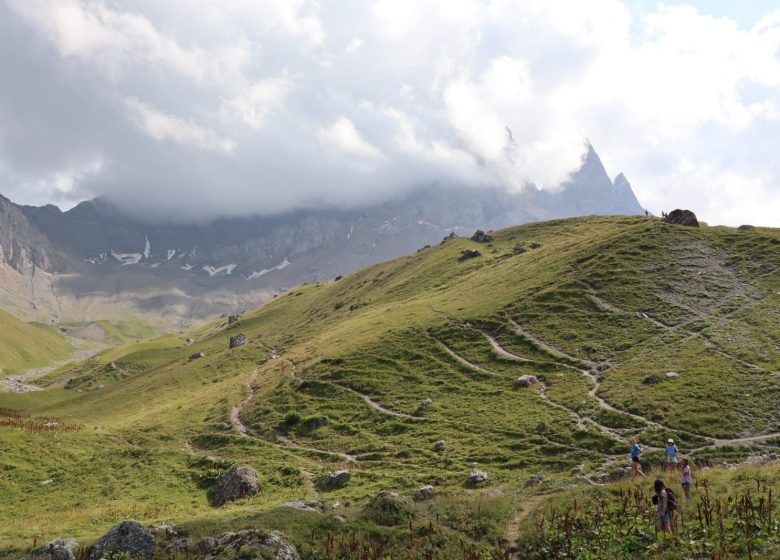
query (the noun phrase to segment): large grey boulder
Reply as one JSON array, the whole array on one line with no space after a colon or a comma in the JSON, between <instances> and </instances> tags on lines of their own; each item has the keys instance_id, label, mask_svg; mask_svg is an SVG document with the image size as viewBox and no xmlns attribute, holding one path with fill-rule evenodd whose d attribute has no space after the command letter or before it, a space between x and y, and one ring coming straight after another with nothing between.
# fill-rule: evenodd
<instances>
[{"instance_id":1,"label":"large grey boulder","mask_svg":"<svg viewBox=\"0 0 780 560\"><path fill-rule=\"evenodd\" d=\"M74 551L79 543L74 539L56 539L33 551L25 557L25 560L75 560Z\"/></svg>"},{"instance_id":2,"label":"large grey boulder","mask_svg":"<svg viewBox=\"0 0 780 560\"><path fill-rule=\"evenodd\" d=\"M351 474L349 470L346 469L342 470L336 471L327 475L322 479L320 484L324 490L328 490L340 488L346 485L351 478Z\"/></svg>"},{"instance_id":3,"label":"large grey boulder","mask_svg":"<svg viewBox=\"0 0 780 560\"><path fill-rule=\"evenodd\" d=\"M89 555L89 560L98 560L113 552L123 552L135 559L149 559L154 556L156 545L155 539L151 532L136 520L126 520L111 528L98 540L92 548Z\"/></svg>"},{"instance_id":4,"label":"large grey boulder","mask_svg":"<svg viewBox=\"0 0 780 560\"><path fill-rule=\"evenodd\" d=\"M228 532L223 534L217 539L214 547L210 553L210 557L217 557L221 559L258 558L272 560L300 560L300 555L297 550L289 541L286 535L279 531L267 531L250 529L236 532Z\"/></svg>"},{"instance_id":5,"label":"large grey boulder","mask_svg":"<svg viewBox=\"0 0 780 560\"><path fill-rule=\"evenodd\" d=\"M662 221L667 223L691 227L700 227L696 216L693 212L689 210L675 209L663 218Z\"/></svg>"},{"instance_id":6,"label":"large grey boulder","mask_svg":"<svg viewBox=\"0 0 780 560\"><path fill-rule=\"evenodd\" d=\"M238 334L230 337L229 348L231 349L247 344L247 339L246 335L242 334Z\"/></svg>"},{"instance_id":7,"label":"large grey boulder","mask_svg":"<svg viewBox=\"0 0 780 560\"><path fill-rule=\"evenodd\" d=\"M217 506L221 506L228 502L233 501L256 494L259 488L258 481L258 474L256 470L250 467L233 467L221 475L217 480L213 489L213 503Z\"/></svg>"},{"instance_id":8,"label":"large grey boulder","mask_svg":"<svg viewBox=\"0 0 780 560\"><path fill-rule=\"evenodd\" d=\"M476 232L472 235L470 239L477 242L484 243L488 243L492 241L492 236L486 233L482 230L476 230Z\"/></svg>"},{"instance_id":9,"label":"large grey boulder","mask_svg":"<svg viewBox=\"0 0 780 560\"><path fill-rule=\"evenodd\" d=\"M420 501L428 500L433 498L434 492L434 487L431 485L425 485L415 491L415 500Z\"/></svg>"},{"instance_id":10,"label":"large grey boulder","mask_svg":"<svg viewBox=\"0 0 780 560\"><path fill-rule=\"evenodd\" d=\"M523 375L518 377L515 383L517 387L528 387L534 384L538 383L538 378L532 375Z\"/></svg>"},{"instance_id":11,"label":"large grey boulder","mask_svg":"<svg viewBox=\"0 0 780 560\"><path fill-rule=\"evenodd\" d=\"M488 479L488 474L480 469L475 468L470 474L467 481L471 484L478 484L484 482Z\"/></svg>"}]
</instances>

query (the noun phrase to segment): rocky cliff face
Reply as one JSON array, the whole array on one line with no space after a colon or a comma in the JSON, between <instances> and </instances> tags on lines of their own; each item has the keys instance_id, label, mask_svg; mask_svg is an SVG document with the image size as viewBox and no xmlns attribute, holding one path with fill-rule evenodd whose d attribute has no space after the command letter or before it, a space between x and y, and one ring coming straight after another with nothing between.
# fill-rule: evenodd
<instances>
[{"instance_id":1,"label":"rocky cliff face","mask_svg":"<svg viewBox=\"0 0 780 560\"><path fill-rule=\"evenodd\" d=\"M591 214L637 214L643 212L623 174L611 181L595 151L589 147L580 169L554 193L530 186L517 194L494 188L429 187L374 207L358 211L305 211L280 216L221 219L204 225L152 224L127 214L101 198L85 202L64 213L55 207L18 207L0 199L1 242L8 259L17 270L31 265L49 272L68 272L52 278L61 304L73 314L87 302L92 319L127 308L179 317L200 318L257 304L274 292L306 281L324 281L377 262L410 253L424 245L438 242L447 234L471 235L475 229L495 229L535 220Z\"/></svg>"}]
</instances>

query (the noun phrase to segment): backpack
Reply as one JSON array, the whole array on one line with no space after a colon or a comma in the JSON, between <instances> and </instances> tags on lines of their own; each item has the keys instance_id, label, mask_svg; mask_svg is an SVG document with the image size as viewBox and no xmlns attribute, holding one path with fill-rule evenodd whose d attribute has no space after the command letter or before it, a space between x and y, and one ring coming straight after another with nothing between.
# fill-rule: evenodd
<instances>
[{"instance_id":1,"label":"backpack","mask_svg":"<svg viewBox=\"0 0 780 560\"><path fill-rule=\"evenodd\" d=\"M676 497L671 488L665 488L667 495L667 509L670 513L676 509L678 505Z\"/></svg>"}]
</instances>

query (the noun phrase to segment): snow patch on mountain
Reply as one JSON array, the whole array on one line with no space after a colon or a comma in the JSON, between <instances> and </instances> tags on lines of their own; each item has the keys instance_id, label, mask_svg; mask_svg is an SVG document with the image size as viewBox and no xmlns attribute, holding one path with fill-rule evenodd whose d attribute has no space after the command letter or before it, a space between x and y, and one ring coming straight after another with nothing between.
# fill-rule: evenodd
<instances>
[{"instance_id":1,"label":"snow patch on mountain","mask_svg":"<svg viewBox=\"0 0 780 560\"><path fill-rule=\"evenodd\" d=\"M194 267L194 265L188 264L180 266L182 267L180 268L185 271L189 271L193 269Z\"/></svg>"},{"instance_id":2,"label":"snow patch on mountain","mask_svg":"<svg viewBox=\"0 0 780 560\"><path fill-rule=\"evenodd\" d=\"M209 277L213 277L221 274L226 276L231 274L237 265L235 264L229 264L217 268L215 267L205 265L201 268L211 276Z\"/></svg>"},{"instance_id":3,"label":"snow patch on mountain","mask_svg":"<svg viewBox=\"0 0 780 560\"><path fill-rule=\"evenodd\" d=\"M170 261L176 254L176 250L174 249L168 249L167 252L167 256L166 261Z\"/></svg>"},{"instance_id":4,"label":"snow patch on mountain","mask_svg":"<svg viewBox=\"0 0 780 560\"><path fill-rule=\"evenodd\" d=\"M276 266L269 269L265 269L251 273L250 275L246 277L247 280L251 280L262 276L266 274L275 270L281 270L285 268L290 265L290 262L285 258L282 263Z\"/></svg>"},{"instance_id":5,"label":"snow patch on mountain","mask_svg":"<svg viewBox=\"0 0 780 560\"><path fill-rule=\"evenodd\" d=\"M151 246L147 235L145 238L145 246L143 252L143 257L148 260L151 253Z\"/></svg>"},{"instance_id":6,"label":"snow patch on mountain","mask_svg":"<svg viewBox=\"0 0 780 560\"><path fill-rule=\"evenodd\" d=\"M112 249L110 252L111 256L119 262L121 266L125 266L137 264L141 261L143 257L143 253L117 253Z\"/></svg>"}]
</instances>

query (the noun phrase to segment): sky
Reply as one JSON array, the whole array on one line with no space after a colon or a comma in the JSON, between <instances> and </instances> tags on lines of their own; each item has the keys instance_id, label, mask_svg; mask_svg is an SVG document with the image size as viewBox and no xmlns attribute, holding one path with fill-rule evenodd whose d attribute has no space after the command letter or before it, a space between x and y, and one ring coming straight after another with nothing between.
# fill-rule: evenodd
<instances>
[{"instance_id":1,"label":"sky","mask_svg":"<svg viewBox=\"0 0 780 560\"><path fill-rule=\"evenodd\" d=\"M257 213L272 214L305 208L355 207L375 203L428 184L494 186L518 191L530 183L555 190L578 165L588 139L612 176L625 172L643 206L655 213L688 207L709 224L780 226L780 1L517 0L0 0L0 192L17 203L71 205L101 194L150 219L197 220ZM507 126L517 147L507 150Z\"/></svg>"}]
</instances>

